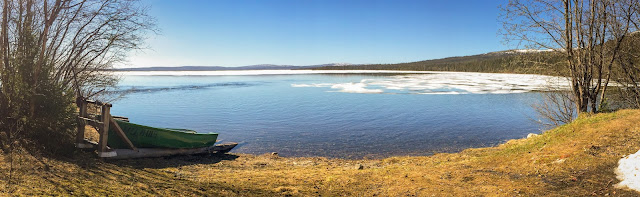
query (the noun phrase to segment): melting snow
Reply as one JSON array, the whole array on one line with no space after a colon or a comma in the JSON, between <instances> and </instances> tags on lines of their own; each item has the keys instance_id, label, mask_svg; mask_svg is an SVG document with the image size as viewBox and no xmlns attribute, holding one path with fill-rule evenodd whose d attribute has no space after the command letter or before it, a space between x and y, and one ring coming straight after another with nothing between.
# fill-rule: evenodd
<instances>
[{"instance_id":1,"label":"melting snow","mask_svg":"<svg viewBox=\"0 0 640 197\"><path fill-rule=\"evenodd\" d=\"M615 170L617 177L621 182L616 185L616 187L623 188L628 188L633 190L640 191L640 151L637 152L621 159L620 158L619 165Z\"/></svg>"},{"instance_id":2,"label":"melting snow","mask_svg":"<svg viewBox=\"0 0 640 197\"><path fill-rule=\"evenodd\" d=\"M366 89L367 84L361 82L359 83L346 83L336 84L331 86L332 89L338 89L339 92L358 93L381 93L384 91L381 89Z\"/></svg>"},{"instance_id":3,"label":"melting snow","mask_svg":"<svg viewBox=\"0 0 640 197\"><path fill-rule=\"evenodd\" d=\"M225 71L117 71L112 73L123 75L133 75L152 76L156 75L165 76L215 76L238 75L284 75L307 74L333 74L368 73L433 73L429 71L400 71L378 70L227 70Z\"/></svg>"},{"instance_id":4,"label":"melting snow","mask_svg":"<svg viewBox=\"0 0 640 197\"><path fill-rule=\"evenodd\" d=\"M365 79L359 82L333 83L290 84L292 87L301 88L307 88L311 87L322 88L330 88L332 92L365 93L420 94L497 94L520 93L535 91L541 91L548 90L550 86L555 89L568 89L569 84L567 80L563 78L549 76L525 74L507 74L485 73L461 72L415 71L365 70L242 70L238 71L135 71L113 72L119 75L174 75L181 76L183 75L194 76L200 75L209 76L242 75L285 75L308 74L359 74L390 73L407 74L405 75L399 75L383 78Z\"/></svg>"},{"instance_id":5,"label":"melting snow","mask_svg":"<svg viewBox=\"0 0 640 197\"><path fill-rule=\"evenodd\" d=\"M334 89L338 92L361 93L397 93L420 94L498 94L521 93L535 91L543 91L547 90L551 87L555 89L567 89L569 84L566 79L557 77L539 75L521 74L469 73L471 72L431 72L428 74L416 74L392 76L387 78L365 79L359 82L341 83L292 84L291 87L317 87Z\"/></svg>"}]
</instances>

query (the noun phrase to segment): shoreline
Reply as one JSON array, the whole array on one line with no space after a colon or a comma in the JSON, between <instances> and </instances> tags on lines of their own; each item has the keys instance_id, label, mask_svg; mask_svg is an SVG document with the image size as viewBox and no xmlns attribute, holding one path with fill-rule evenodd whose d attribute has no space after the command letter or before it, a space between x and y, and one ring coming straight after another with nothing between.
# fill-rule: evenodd
<instances>
[{"instance_id":1,"label":"shoreline","mask_svg":"<svg viewBox=\"0 0 640 197\"><path fill-rule=\"evenodd\" d=\"M105 72L116 73L124 75L147 76L217 76L240 75L289 75L312 74L445 74L468 73L488 74L507 75L518 75L555 77L559 76L545 75L541 74L521 73L488 72L475 72L453 71L436 71L402 70L329 70L307 69L291 69L271 70L265 69L267 70L212 70L190 71L181 70L169 71L120 71L114 70Z\"/></svg>"},{"instance_id":2,"label":"shoreline","mask_svg":"<svg viewBox=\"0 0 640 197\"><path fill-rule=\"evenodd\" d=\"M640 110L622 110L617 112L598 114L580 118L574 122L529 138L512 140L494 147L467 149L457 153L442 153L431 156L407 156L378 159L347 160L316 157L281 157L274 155L227 154L215 156L182 156L114 161L97 159L93 153L78 151L68 158L38 158L27 155L19 155L21 162L14 172L15 182L0 194L38 195L205 195L228 196L329 196L344 195L351 196L446 195L463 196L478 195L501 196L526 196L552 194L576 196L593 195L639 195L634 191L614 186L619 182L614 171L620 158L638 151L640 147ZM6 176L8 165L5 158L0 166L0 173ZM0 184L7 185L6 179L1 179Z\"/></svg>"}]
</instances>

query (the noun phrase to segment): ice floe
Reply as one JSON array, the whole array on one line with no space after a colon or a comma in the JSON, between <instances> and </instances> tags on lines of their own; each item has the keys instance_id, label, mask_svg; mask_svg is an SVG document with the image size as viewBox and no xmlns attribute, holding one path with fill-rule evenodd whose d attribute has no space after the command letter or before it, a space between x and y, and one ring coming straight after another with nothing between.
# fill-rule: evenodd
<instances>
[{"instance_id":1,"label":"ice floe","mask_svg":"<svg viewBox=\"0 0 640 197\"><path fill-rule=\"evenodd\" d=\"M333 89L338 89L339 92L358 93L381 93L384 91L381 89L368 89L366 88L367 84L366 84L362 82L358 83L345 83L335 84L330 87Z\"/></svg>"},{"instance_id":2,"label":"ice floe","mask_svg":"<svg viewBox=\"0 0 640 197\"><path fill-rule=\"evenodd\" d=\"M393 73L433 73L429 71L401 71L379 70L226 70L224 71L115 71L112 73L119 75L153 76L217 76L240 75L285 75L308 74L360 74Z\"/></svg>"},{"instance_id":3,"label":"ice floe","mask_svg":"<svg viewBox=\"0 0 640 197\"><path fill-rule=\"evenodd\" d=\"M313 87L330 88L337 92L362 93L429 94L498 94L521 93L536 91L546 91L550 89L557 90L565 90L569 88L569 82L564 78L540 75L522 74L470 73L472 72L428 72L430 73L418 74L395 75L386 78L364 79L359 82L337 83L292 84L291 87Z\"/></svg>"},{"instance_id":4,"label":"ice floe","mask_svg":"<svg viewBox=\"0 0 640 197\"><path fill-rule=\"evenodd\" d=\"M486 73L462 72L416 71L363 70L242 70L236 71L125 71L113 72L118 75L152 75L189 76L217 76L240 75L289 75L312 74L403 74L381 78L365 79L359 82L331 83L291 84L291 87L302 88L329 88L331 92L364 93L416 94L498 94L521 93L535 91L545 91L551 89L561 90L570 88L568 81L564 78L550 76L526 74L508 74Z\"/></svg>"}]
</instances>

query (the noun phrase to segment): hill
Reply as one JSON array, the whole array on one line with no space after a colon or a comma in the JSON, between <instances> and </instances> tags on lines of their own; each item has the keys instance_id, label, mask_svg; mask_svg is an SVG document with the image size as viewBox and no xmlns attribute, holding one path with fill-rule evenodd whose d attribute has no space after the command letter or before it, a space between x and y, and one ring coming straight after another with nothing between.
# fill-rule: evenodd
<instances>
[{"instance_id":1,"label":"hill","mask_svg":"<svg viewBox=\"0 0 640 197\"><path fill-rule=\"evenodd\" d=\"M515 73L530 74L540 74L557 75L563 71L561 68L563 63L560 55L556 52L545 50L546 51L530 50L509 50L468 56L454 57L405 63L389 64L377 64L317 67L312 69L325 70L403 70L426 71L446 71L469 72Z\"/></svg>"},{"instance_id":2,"label":"hill","mask_svg":"<svg viewBox=\"0 0 640 197\"><path fill-rule=\"evenodd\" d=\"M562 64L564 63L557 52L550 51L526 50L509 50L468 56L450 57L446 58L413 62L392 64L358 64L336 63L317 65L302 66L265 64L235 67L209 66L191 66L169 67L150 67L128 68L112 69L115 71L211 71L234 70L286 70L303 69L326 70L400 70L423 71L442 71L475 72L508 73L535 74L558 75L563 73Z\"/></svg>"}]
</instances>

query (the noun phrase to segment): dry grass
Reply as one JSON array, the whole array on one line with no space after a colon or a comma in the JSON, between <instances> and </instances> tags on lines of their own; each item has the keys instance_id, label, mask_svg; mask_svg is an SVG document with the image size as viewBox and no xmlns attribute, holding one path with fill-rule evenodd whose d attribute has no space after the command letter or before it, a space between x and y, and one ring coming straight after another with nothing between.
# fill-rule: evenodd
<instances>
[{"instance_id":1,"label":"dry grass","mask_svg":"<svg viewBox=\"0 0 640 197\"><path fill-rule=\"evenodd\" d=\"M113 161L102 161L90 153L78 151L67 158L53 160L18 154L21 161L13 184L7 185L7 179L0 180L4 194L37 195L47 194L76 195L178 195L199 196L203 195L244 196L248 195L265 196L307 196L311 195L334 196L485 196L519 196L554 195L567 196L610 195L635 196L639 193L613 187L617 182L613 169L621 157L636 152L640 147L640 110L624 110L619 112L582 117L572 123L546 132L542 135L526 139L512 140L497 147L469 149L459 153L434 155L429 157L395 157L378 160L351 160L316 158L286 158L270 155L252 155L236 154L217 156L212 155ZM0 173L6 175L8 165L2 162Z\"/></svg>"}]
</instances>

